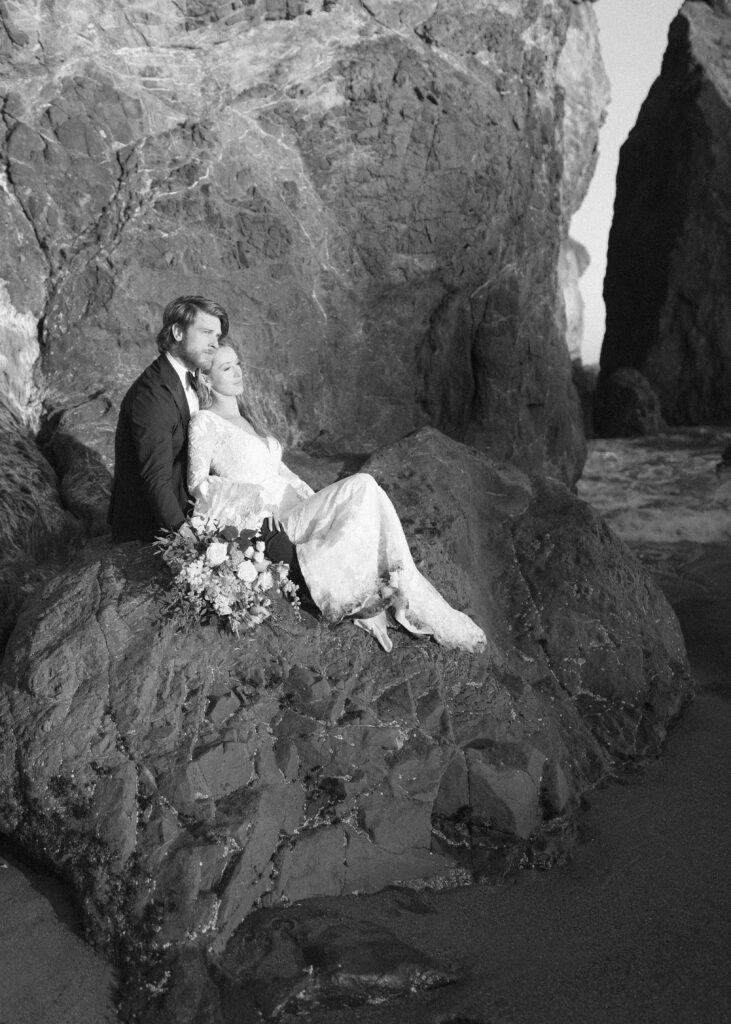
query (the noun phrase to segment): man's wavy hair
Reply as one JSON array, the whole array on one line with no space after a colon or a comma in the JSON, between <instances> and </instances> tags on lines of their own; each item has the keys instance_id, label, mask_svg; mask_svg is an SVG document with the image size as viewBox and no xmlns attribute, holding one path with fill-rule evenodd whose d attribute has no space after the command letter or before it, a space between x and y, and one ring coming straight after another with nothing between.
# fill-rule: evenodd
<instances>
[{"instance_id":1,"label":"man's wavy hair","mask_svg":"<svg viewBox=\"0 0 731 1024\"><path fill-rule=\"evenodd\" d=\"M199 311L219 319L221 326L221 339L225 338L229 330L229 318L224 308L215 302L203 296L183 296L171 301L166 307L163 314L163 325L157 336L157 346L160 353L165 353L177 344L172 328L178 324L184 332L193 323Z\"/></svg>"}]
</instances>

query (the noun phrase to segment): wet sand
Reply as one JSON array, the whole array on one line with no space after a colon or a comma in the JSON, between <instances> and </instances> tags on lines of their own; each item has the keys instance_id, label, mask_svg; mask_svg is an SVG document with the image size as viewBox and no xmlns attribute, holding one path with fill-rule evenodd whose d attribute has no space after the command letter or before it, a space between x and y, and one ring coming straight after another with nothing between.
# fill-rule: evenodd
<instances>
[{"instance_id":1,"label":"wet sand","mask_svg":"<svg viewBox=\"0 0 731 1024\"><path fill-rule=\"evenodd\" d=\"M115 974L108 964L82 940L78 914L60 882L48 875L23 866L13 855L8 845L0 840L0 1024L111 1024L118 1020L114 1003Z\"/></svg>"},{"instance_id":2,"label":"wet sand","mask_svg":"<svg viewBox=\"0 0 731 1024\"><path fill-rule=\"evenodd\" d=\"M627 529L636 552L649 564L680 617L699 693L673 730L661 759L594 793L581 825L582 839L569 866L543 873L525 872L503 887L472 887L440 894L418 894L392 889L372 897L316 901L348 919L373 921L462 974L458 984L382 1005L317 1010L300 1019L315 1024L597 1024L727 1024L731 1021L731 771L731 517L724 516L727 486L710 477L719 447L709 440L699 445L695 434L683 457L672 462L673 504L668 511L666 460L647 458L648 449L626 444L618 456L596 448L587 470L585 492L621 531ZM0 870L0 1024L108 1024L113 1020L113 972L81 941L71 907L56 882L27 874L13 862ZM616 492L607 481L606 461L616 466Z\"/></svg>"}]
</instances>

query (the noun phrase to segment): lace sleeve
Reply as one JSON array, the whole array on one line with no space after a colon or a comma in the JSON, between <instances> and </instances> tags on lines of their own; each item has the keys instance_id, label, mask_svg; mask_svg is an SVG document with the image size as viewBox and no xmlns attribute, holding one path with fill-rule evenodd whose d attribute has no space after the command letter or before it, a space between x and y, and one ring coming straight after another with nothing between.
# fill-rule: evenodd
<instances>
[{"instance_id":1,"label":"lace sleeve","mask_svg":"<svg viewBox=\"0 0 731 1024\"><path fill-rule=\"evenodd\" d=\"M256 484L230 479L211 473L215 453L220 449L223 438L216 429L215 420L199 414L192 419L189 430L188 483L190 492L195 501L195 514L214 518L222 524L227 523L241 527L257 528L266 512L262 488Z\"/></svg>"},{"instance_id":2,"label":"lace sleeve","mask_svg":"<svg viewBox=\"0 0 731 1024\"><path fill-rule=\"evenodd\" d=\"M205 418L197 415L191 419L189 430L188 475L188 488L191 494L197 498L200 490L207 482L210 474L213 454L215 447L214 431L206 428Z\"/></svg>"},{"instance_id":3,"label":"lace sleeve","mask_svg":"<svg viewBox=\"0 0 731 1024\"><path fill-rule=\"evenodd\" d=\"M278 474L293 488L301 499L304 500L312 496L315 492L308 484L294 473L282 462L279 463Z\"/></svg>"}]
</instances>

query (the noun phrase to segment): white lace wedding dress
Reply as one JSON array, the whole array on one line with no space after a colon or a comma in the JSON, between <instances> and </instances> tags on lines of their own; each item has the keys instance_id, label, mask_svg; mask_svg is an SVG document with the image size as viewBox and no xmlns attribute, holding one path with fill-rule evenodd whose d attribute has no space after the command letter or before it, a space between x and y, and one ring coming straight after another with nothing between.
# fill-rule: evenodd
<instances>
[{"instance_id":1,"label":"white lace wedding dress","mask_svg":"<svg viewBox=\"0 0 731 1024\"><path fill-rule=\"evenodd\" d=\"M271 437L264 439L205 409L192 418L189 435L189 488L195 499L195 513L216 518L221 523L256 530L269 513L278 517L297 550L301 568L313 598L327 620L335 622L349 616L361 621L387 609L399 623L415 634L431 634L442 646L477 651L485 647L485 633L467 616L451 607L417 570L397 514L388 496L369 474L358 473L315 492L283 464L281 444Z\"/></svg>"}]
</instances>

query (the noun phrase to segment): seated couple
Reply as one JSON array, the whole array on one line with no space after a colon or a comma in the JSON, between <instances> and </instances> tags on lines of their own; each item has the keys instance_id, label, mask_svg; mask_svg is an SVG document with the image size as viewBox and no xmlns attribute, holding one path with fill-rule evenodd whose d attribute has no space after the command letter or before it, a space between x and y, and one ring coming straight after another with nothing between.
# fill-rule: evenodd
<instances>
[{"instance_id":1,"label":"seated couple","mask_svg":"<svg viewBox=\"0 0 731 1024\"><path fill-rule=\"evenodd\" d=\"M335 623L347 617L374 636L385 650L390 652L389 619L415 634L431 635L444 646L478 652L485 646L484 632L468 617L450 606L416 568L398 516L389 498L369 474L358 473L315 492L282 463L282 446L248 409L236 350L224 343L230 325L225 309L204 297L179 297L166 307L157 341L160 355L132 385L122 401L115 441L115 470L109 517L114 541L152 541L161 529L187 530L186 517L192 513L261 532L269 560L287 562L306 608L312 601L325 619Z\"/></svg>"}]
</instances>

